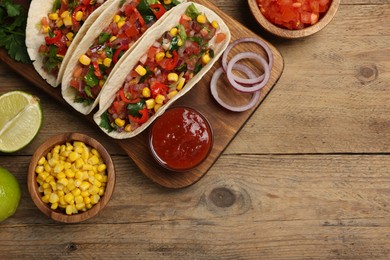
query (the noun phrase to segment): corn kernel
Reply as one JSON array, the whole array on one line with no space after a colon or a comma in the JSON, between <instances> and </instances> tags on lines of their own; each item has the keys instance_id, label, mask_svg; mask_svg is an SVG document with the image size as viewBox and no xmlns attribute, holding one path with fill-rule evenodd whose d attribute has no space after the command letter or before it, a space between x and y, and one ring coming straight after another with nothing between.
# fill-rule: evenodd
<instances>
[{"instance_id":1,"label":"corn kernel","mask_svg":"<svg viewBox=\"0 0 390 260\"><path fill-rule=\"evenodd\" d=\"M66 35L66 38L70 41L74 40L73 39L74 34L72 32L68 32Z\"/></svg>"},{"instance_id":2,"label":"corn kernel","mask_svg":"<svg viewBox=\"0 0 390 260\"><path fill-rule=\"evenodd\" d=\"M165 53L165 56L168 58L172 58L173 57L171 53L168 51Z\"/></svg>"},{"instance_id":3,"label":"corn kernel","mask_svg":"<svg viewBox=\"0 0 390 260\"><path fill-rule=\"evenodd\" d=\"M162 61L165 56L165 53L163 52L159 52L157 53L156 53L155 57L155 61L158 62Z\"/></svg>"},{"instance_id":4,"label":"corn kernel","mask_svg":"<svg viewBox=\"0 0 390 260\"><path fill-rule=\"evenodd\" d=\"M183 43L182 39L179 39L177 43L177 44L180 48L183 44Z\"/></svg>"},{"instance_id":5,"label":"corn kernel","mask_svg":"<svg viewBox=\"0 0 390 260\"><path fill-rule=\"evenodd\" d=\"M76 188L70 192L73 194L74 198L75 197L81 194L81 190L79 188Z\"/></svg>"},{"instance_id":6,"label":"corn kernel","mask_svg":"<svg viewBox=\"0 0 390 260\"><path fill-rule=\"evenodd\" d=\"M81 210L85 208L85 203L83 202L79 203L75 203L77 204L75 205L77 210Z\"/></svg>"},{"instance_id":7,"label":"corn kernel","mask_svg":"<svg viewBox=\"0 0 390 260\"><path fill-rule=\"evenodd\" d=\"M83 197L80 195L76 196L74 199L76 204L81 203L84 201Z\"/></svg>"},{"instance_id":8,"label":"corn kernel","mask_svg":"<svg viewBox=\"0 0 390 260\"><path fill-rule=\"evenodd\" d=\"M98 194L99 190L99 187L93 186L91 186L88 191L89 191L91 195L95 195Z\"/></svg>"},{"instance_id":9,"label":"corn kernel","mask_svg":"<svg viewBox=\"0 0 390 260\"><path fill-rule=\"evenodd\" d=\"M199 14L196 19L198 23L204 24L206 21L206 17L204 15L200 14Z\"/></svg>"},{"instance_id":10,"label":"corn kernel","mask_svg":"<svg viewBox=\"0 0 390 260\"><path fill-rule=\"evenodd\" d=\"M38 165L35 169L35 173L39 174L44 172L44 168L41 164L39 167Z\"/></svg>"},{"instance_id":11,"label":"corn kernel","mask_svg":"<svg viewBox=\"0 0 390 260\"><path fill-rule=\"evenodd\" d=\"M82 158L78 158L75 162L75 165L77 169L80 169L84 163L83 159Z\"/></svg>"},{"instance_id":12,"label":"corn kernel","mask_svg":"<svg viewBox=\"0 0 390 260\"><path fill-rule=\"evenodd\" d=\"M156 103L154 99L152 98L150 99L149 99L145 101L146 107L147 109L151 109L154 108L154 107Z\"/></svg>"},{"instance_id":13,"label":"corn kernel","mask_svg":"<svg viewBox=\"0 0 390 260\"><path fill-rule=\"evenodd\" d=\"M42 26L41 29L41 33L43 34L47 34L49 31L49 26Z\"/></svg>"},{"instance_id":14,"label":"corn kernel","mask_svg":"<svg viewBox=\"0 0 390 260\"><path fill-rule=\"evenodd\" d=\"M202 62L205 64L209 63L211 59L208 53L204 54L201 58Z\"/></svg>"},{"instance_id":15,"label":"corn kernel","mask_svg":"<svg viewBox=\"0 0 390 260\"><path fill-rule=\"evenodd\" d=\"M167 94L167 97L170 99L174 97L178 92L179 91L175 90L170 92Z\"/></svg>"},{"instance_id":16,"label":"corn kernel","mask_svg":"<svg viewBox=\"0 0 390 260\"><path fill-rule=\"evenodd\" d=\"M56 202L51 204L51 209L55 210L56 209L58 208L58 203Z\"/></svg>"},{"instance_id":17,"label":"corn kernel","mask_svg":"<svg viewBox=\"0 0 390 260\"><path fill-rule=\"evenodd\" d=\"M58 19L57 21L56 19L56 26L58 27L62 27L64 24L62 19Z\"/></svg>"},{"instance_id":18,"label":"corn kernel","mask_svg":"<svg viewBox=\"0 0 390 260\"><path fill-rule=\"evenodd\" d=\"M71 215L73 213L73 209L72 205L68 205L66 206L66 210L65 210L67 215Z\"/></svg>"},{"instance_id":19,"label":"corn kernel","mask_svg":"<svg viewBox=\"0 0 390 260\"><path fill-rule=\"evenodd\" d=\"M158 94L155 98L156 105L157 104L163 104L164 100L165 100L165 96L164 96L160 94Z\"/></svg>"},{"instance_id":20,"label":"corn kernel","mask_svg":"<svg viewBox=\"0 0 390 260\"><path fill-rule=\"evenodd\" d=\"M51 188L53 191L57 190L57 186L56 182L52 181L48 184L50 184Z\"/></svg>"},{"instance_id":21,"label":"corn kernel","mask_svg":"<svg viewBox=\"0 0 390 260\"><path fill-rule=\"evenodd\" d=\"M98 203L100 199L100 196L97 194L93 195L91 197L91 203L94 204Z\"/></svg>"},{"instance_id":22,"label":"corn kernel","mask_svg":"<svg viewBox=\"0 0 390 260\"><path fill-rule=\"evenodd\" d=\"M44 165L45 161L46 163L46 158L43 156L39 159L38 164L39 165Z\"/></svg>"},{"instance_id":23,"label":"corn kernel","mask_svg":"<svg viewBox=\"0 0 390 260\"><path fill-rule=\"evenodd\" d=\"M118 23L119 22L121 18L120 15L116 15L113 17L113 21L116 23Z\"/></svg>"},{"instance_id":24,"label":"corn kernel","mask_svg":"<svg viewBox=\"0 0 390 260\"><path fill-rule=\"evenodd\" d=\"M91 62L91 59L86 55L84 54L80 56L79 61L82 65L88 66Z\"/></svg>"},{"instance_id":25,"label":"corn kernel","mask_svg":"<svg viewBox=\"0 0 390 260\"><path fill-rule=\"evenodd\" d=\"M145 86L142 90L142 96L146 98L149 98L151 96L151 92L150 88L146 87Z\"/></svg>"},{"instance_id":26,"label":"corn kernel","mask_svg":"<svg viewBox=\"0 0 390 260\"><path fill-rule=\"evenodd\" d=\"M59 201L59 196L55 193L51 193L49 198L49 202L51 203L55 203Z\"/></svg>"},{"instance_id":27,"label":"corn kernel","mask_svg":"<svg viewBox=\"0 0 390 260\"><path fill-rule=\"evenodd\" d=\"M172 0L164 0L164 4L167 5L171 4L172 2Z\"/></svg>"},{"instance_id":28,"label":"corn kernel","mask_svg":"<svg viewBox=\"0 0 390 260\"><path fill-rule=\"evenodd\" d=\"M56 175L57 179L67 178L66 177L66 176L64 172L60 172Z\"/></svg>"},{"instance_id":29,"label":"corn kernel","mask_svg":"<svg viewBox=\"0 0 390 260\"><path fill-rule=\"evenodd\" d=\"M171 36L176 36L178 32L178 29L175 27L173 27L169 32Z\"/></svg>"},{"instance_id":30,"label":"corn kernel","mask_svg":"<svg viewBox=\"0 0 390 260\"><path fill-rule=\"evenodd\" d=\"M56 182L63 185L63 186L67 186L69 181L67 180L69 179L63 178L60 179Z\"/></svg>"},{"instance_id":31,"label":"corn kernel","mask_svg":"<svg viewBox=\"0 0 390 260\"><path fill-rule=\"evenodd\" d=\"M50 13L49 15L49 19L53 21L57 20L59 17L57 13Z\"/></svg>"},{"instance_id":32,"label":"corn kernel","mask_svg":"<svg viewBox=\"0 0 390 260\"><path fill-rule=\"evenodd\" d=\"M120 127L123 127L125 125L125 121L124 120L120 118L116 118L115 120L115 124Z\"/></svg>"},{"instance_id":33,"label":"corn kernel","mask_svg":"<svg viewBox=\"0 0 390 260\"><path fill-rule=\"evenodd\" d=\"M42 201L45 203L49 203L50 198L50 194L44 194L46 195L42 196Z\"/></svg>"},{"instance_id":34,"label":"corn kernel","mask_svg":"<svg viewBox=\"0 0 390 260\"><path fill-rule=\"evenodd\" d=\"M84 198L87 197L91 196L90 195L89 191L87 190L83 191L82 191L80 195ZM86 204L88 204L87 202Z\"/></svg>"},{"instance_id":35,"label":"corn kernel","mask_svg":"<svg viewBox=\"0 0 390 260\"><path fill-rule=\"evenodd\" d=\"M115 41L117 38L116 36L111 36L109 40L111 42Z\"/></svg>"},{"instance_id":36,"label":"corn kernel","mask_svg":"<svg viewBox=\"0 0 390 260\"><path fill-rule=\"evenodd\" d=\"M91 200L90 197L84 197L84 203L87 204L91 204Z\"/></svg>"},{"instance_id":37,"label":"corn kernel","mask_svg":"<svg viewBox=\"0 0 390 260\"><path fill-rule=\"evenodd\" d=\"M60 198L64 196L65 194L63 190L59 190L58 189L57 194L59 197Z\"/></svg>"},{"instance_id":38,"label":"corn kernel","mask_svg":"<svg viewBox=\"0 0 390 260\"><path fill-rule=\"evenodd\" d=\"M103 61L103 65L107 67L110 67L112 60L113 59L109 58L106 57Z\"/></svg>"},{"instance_id":39,"label":"corn kernel","mask_svg":"<svg viewBox=\"0 0 390 260\"><path fill-rule=\"evenodd\" d=\"M127 124L124 129L124 131L129 132L133 131L132 130L132 128L131 124Z\"/></svg>"},{"instance_id":40,"label":"corn kernel","mask_svg":"<svg viewBox=\"0 0 390 260\"><path fill-rule=\"evenodd\" d=\"M80 186L82 182L82 180L80 179L76 179L75 181L74 179L74 183L75 187L80 187Z\"/></svg>"},{"instance_id":41,"label":"corn kernel","mask_svg":"<svg viewBox=\"0 0 390 260\"><path fill-rule=\"evenodd\" d=\"M88 159L88 163L92 165L95 165L99 163L99 158L95 155L93 156L92 156Z\"/></svg>"},{"instance_id":42,"label":"corn kernel","mask_svg":"<svg viewBox=\"0 0 390 260\"><path fill-rule=\"evenodd\" d=\"M64 19L65 18L70 16L70 15L69 11L65 11L59 16Z\"/></svg>"},{"instance_id":43,"label":"corn kernel","mask_svg":"<svg viewBox=\"0 0 390 260\"><path fill-rule=\"evenodd\" d=\"M85 191L89 189L90 185L90 183L86 181L83 181L80 186L81 187L79 187L81 191Z\"/></svg>"},{"instance_id":44,"label":"corn kernel","mask_svg":"<svg viewBox=\"0 0 390 260\"><path fill-rule=\"evenodd\" d=\"M168 79L168 81L175 82L179 81L178 80L178 74L173 72L169 73L167 77Z\"/></svg>"},{"instance_id":45,"label":"corn kernel","mask_svg":"<svg viewBox=\"0 0 390 260\"><path fill-rule=\"evenodd\" d=\"M146 70L143 66L139 65L135 68L135 70L140 76L144 76L145 75L147 71Z\"/></svg>"},{"instance_id":46,"label":"corn kernel","mask_svg":"<svg viewBox=\"0 0 390 260\"><path fill-rule=\"evenodd\" d=\"M220 26L219 25L217 21L215 20L214 19L211 23L212 27L216 29Z\"/></svg>"},{"instance_id":47,"label":"corn kernel","mask_svg":"<svg viewBox=\"0 0 390 260\"><path fill-rule=\"evenodd\" d=\"M177 84L176 88L179 92L183 87L185 82L185 78L183 77L181 78L180 79L178 85Z\"/></svg>"},{"instance_id":48,"label":"corn kernel","mask_svg":"<svg viewBox=\"0 0 390 260\"><path fill-rule=\"evenodd\" d=\"M106 164L100 164L97 169L98 172L102 172L106 170L107 168ZM101 176L100 173L99 175Z\"/></svg>"},{"instance_id":49,"label":"corn kernel","mask_svg":"<svg viewBox=\"0 0 390 260\"><path fill-rule=\"evenodd\" d=\"M69 27L73 25L72 18L70 16L66 16L68 17L63 18L63 24L67 27Z\"/></svg>"},{"instance_id":50,"label":"corn kernel","mask_svg":"<svg viewBox=\"0 0 390 260\"><path fill-rule=\"evenodd\" d=\"M91 153L97 157L99 158L100 156L99 152L95 149L93 149L95 148L91 149Z\"/></svg>"},{"instance_id":51,"label":"corn kernel","mask_svg":"<svg viewBox=\"0 0 390 260\"><path fill-rule=\"evenodd\" d=\"M117 25L120 30L121 26L122 28L123 26L126 22L124 20L120 20L117 24Z\"/></svg>"},{"instance_id":52,"label":"corn kernel","mask_svg":"<svg viewBox=\"0 0 390 260\"><path fill-rule=\"evenodd\" d=\"M99 190L98 195L101 196L104 194L105 190L105 189L103 186L99 188Z\"/></svg>"},{"instance_id":53,"label":"corn kernel","mask_svg":"<svg viewBox=\"0 0 390 260\"><path fill-rule=\"evenodd\" d=\"M75 20L77 21L81 21L84 15L85 14L81 11L78 11L75 16Z\"/></svg>"},{"instance_id":54,"label":"corn kernel","mask_svg":"<svg viewBox=\"0 0 390 260\"><path fill-rule=\"evenodd\" d=\"M154 109L155 113L156 112L161 108L162 104L155 104Z\"/></svg>"}]
</instances>

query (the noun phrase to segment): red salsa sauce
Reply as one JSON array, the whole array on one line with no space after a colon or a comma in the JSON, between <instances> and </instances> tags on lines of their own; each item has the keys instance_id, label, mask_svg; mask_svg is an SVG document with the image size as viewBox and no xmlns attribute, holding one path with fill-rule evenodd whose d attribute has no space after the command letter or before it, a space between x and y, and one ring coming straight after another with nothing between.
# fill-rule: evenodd
<instances>
[{"instance_id":1,"label":"red salsa sauce","mask_svg":"<svg viewBox=\"0 0 390 260\"><path fill-rule=\"evenodd\" d=\"M184 171L192 169L201 163L208 155L212 147L213 142L212 131L207 119L202 115L193 109L186 107L176 107L168 110L155 121L150 132L150 148L155 159L164 167L176 171Z\"/></svg>"}]
</instances>

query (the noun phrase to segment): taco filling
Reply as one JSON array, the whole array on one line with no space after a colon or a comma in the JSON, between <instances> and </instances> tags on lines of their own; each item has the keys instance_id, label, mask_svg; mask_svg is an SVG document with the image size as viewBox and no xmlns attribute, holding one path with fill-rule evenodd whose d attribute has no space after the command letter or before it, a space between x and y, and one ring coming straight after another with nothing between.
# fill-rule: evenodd
<instances>
[{"instance_id":1,"label":"taco filling","mask_svg":"<svg viewBox=\"0 0 390 260\"><path fill-rule=\"evenodd\" d=\"M198 11L194 4L191 4L180 17L178 24L162 34L163 35L152 44L127 76L125 81L117 93L114 100L108 109L102 114L100 126L109 132L114 131L120 132L124 131L129 132L133 131L142 125L173 97L181 91L184 85L202 69L214 56L213 48L209 45L209 41L214 37L216 45L222 42L227 38L225 34L221 32L216 32L219 26L217 21L209 21L206 16Z\"/></svg>"},{"instance_id":2,"label":"taco filling","mask_svg":"<svg viewBox=\"0 0 390 260\"><path fill-rule=\"evenodd\" d=\"M93 43L86 52L79 57L79 61L73 72L70 84L76 91L75 102L82 102L88 105L92 103L98 96L104 84L112 69L122 56L130 47L134 43L143 35L145 31L161 18L164 13L180 3L178 0L167 0L159 2L155 0L133 0L123 4L113 18L111 23L107 27L103 29L99 37L95 39Z\"/></svg>"},{"instance_id":3,"label":"taco filling","mask_svg":"<svg viewBox=\"0 0 390 260\"><path fill-rule=\"evenodd\" d=\"M45 36L45 43L40 46L38 51L43 57L43 69L53 75L57 76L63 59L73 39L85 21L91 13L103 4L106 0L55 0L51 12L41 19L40 26L40 32Z\"/></svg>"}]
</instances>

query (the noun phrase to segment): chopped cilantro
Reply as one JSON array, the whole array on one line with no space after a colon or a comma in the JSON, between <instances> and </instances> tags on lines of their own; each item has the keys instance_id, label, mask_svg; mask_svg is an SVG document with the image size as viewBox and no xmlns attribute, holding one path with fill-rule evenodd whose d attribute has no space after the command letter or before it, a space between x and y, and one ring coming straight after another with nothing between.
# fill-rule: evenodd
<instances>
[{"instance_id":1,"label":"chopped cilantro","mask_svg":"<svg viewBox=\"0 0 390 260\"><path fill-rule=\"evenodd\" d=\"M5 47L10 57L17 61L20 61L24 63L29 63L31 62L29 58L25 44L25 31L27 19L27 14L25 9L21 5L14 3L10 0L0 0L0 47Z\"/></svg>"},{"instance_id":2,"label":"chopped cilantro","mask_svg":"<svg viewBox=\"0 0 390 260\"><path fill-rule=\"evenodd\" d=\"M111 132L115 129L111 126L108 114L108 111L105 111L101 116L101 121L99 125L101 127L105 129L109 132Z\"/></svg>"}]
</instances>

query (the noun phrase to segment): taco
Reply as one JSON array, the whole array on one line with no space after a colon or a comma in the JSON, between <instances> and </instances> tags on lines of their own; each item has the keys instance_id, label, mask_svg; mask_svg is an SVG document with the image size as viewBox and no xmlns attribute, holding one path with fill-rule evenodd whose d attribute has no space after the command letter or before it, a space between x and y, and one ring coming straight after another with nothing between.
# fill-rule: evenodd
<instances>
[{"instance_id":1,"label":"taco","mask_svg":"<svg viewBox=\"0 0 390 260\"><path fill-rule=\"evenodd\" d=\"M28 53L35 69L49 84L55 87L60 84L64 70L70 55L93 22L105 8L113 2L113 0L32 0L30 5L26 29L26 44Z\"/></svg>"},{"instance_id":2,"label":"taco","mask_svg":"<svg viewBox=\"0 0 390 260\"><path fill-rule=\"evenodd\" d=\"M99 99L99 95L114 67L131 52L131 48L151 27L156 25L161 22L171 9L181 3L177 0L165 0L160 3L155 0L126 0L122 1L118 1L106 8L98 18L92 25L83 39L78 45L68 62L62 82L62 96L70 105L83 114L89 114L98 103Z\"/></svg>"},{"instance_id":3,"label":"taco","mask_svg":"<svg viewBox=\"0 0 390 260\"><path fill-rule=\"evenodd\" d=\"M132 51L131 55L127 56L113 72L107 82L107 87L102 90L98 111L94 114L94 120L106 134L117 139L131 138L140 133L145 129L175 101L189 91L215 63L226 48L230 40L230 32L227 26L219 16L209 9L201 5L193 3L186 3L179 6L158 26L149 31L147 36L142 39Z\"/></svg>"}]
</instances>

